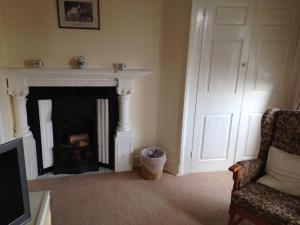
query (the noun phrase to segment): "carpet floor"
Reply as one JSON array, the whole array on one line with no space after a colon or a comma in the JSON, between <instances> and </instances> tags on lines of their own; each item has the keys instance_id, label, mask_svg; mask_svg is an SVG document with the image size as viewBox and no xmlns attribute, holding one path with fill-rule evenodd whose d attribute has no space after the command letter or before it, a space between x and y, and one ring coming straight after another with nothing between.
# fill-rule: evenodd
<instances>
[{"instance_id":1,"label":"carpet floor","mask_svg":"<svg viewBox=\"0 0 300 225\"><path fill-rule=\"evenodd\" d=\"M51 190L51 201L52 225L170 225L226 225L228 220L228 209L230 202L230 193L232 186L232 181L231 174L227 172L200 173L178 177L165 173L161 179L157 181L147 181L142 179L137 172L130 172L126 173L98 173L74 176L56 178L42 179L29 182L29 191Z\"/></svg>"}]
</instances>

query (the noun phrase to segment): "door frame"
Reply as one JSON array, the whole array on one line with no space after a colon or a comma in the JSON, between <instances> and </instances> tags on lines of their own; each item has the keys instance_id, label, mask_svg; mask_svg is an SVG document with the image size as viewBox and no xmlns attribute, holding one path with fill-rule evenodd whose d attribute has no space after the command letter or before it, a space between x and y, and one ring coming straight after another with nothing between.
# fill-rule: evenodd
<instances>
[{"instance_id":1,"label":"door frame","mask_svg":"<svg viewBox=\"0 0 300 225\"><path fill-rule=\"evenodd\" d=\"M183 175L191 173L191 156L193 145L194 127L197 96L199 66L201 58L202 43L205 14L205 0L192 0L192 6L189 39L186 75L184 98L183 114L182 129L181 139L180 156L179 175Z\"/></svg>"}]
</instances>

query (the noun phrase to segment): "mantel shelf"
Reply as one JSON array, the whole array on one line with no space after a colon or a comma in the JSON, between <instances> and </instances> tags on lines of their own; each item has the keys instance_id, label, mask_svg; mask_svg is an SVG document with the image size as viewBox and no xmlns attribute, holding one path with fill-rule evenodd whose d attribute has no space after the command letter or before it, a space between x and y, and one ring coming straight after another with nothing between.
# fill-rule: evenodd
<instances>
[{"instance_id":1,"label":"mantel shelf","mask_svg":"<svg viewBox=\"0 0 300 225\"><path fill-rule=\"evenodd\" d=\"M28 77L34 77L38 76L40 77L53 76L58 77L56 76L69 77L82 77L97 78L104 77L102 78L127 79L132 79L142 77L152 73L151 70L145 69L128 69L121 71L116 71L112 69L92 68L81 69L65 68L54 67L36 68L23 68L6 68L0 69L0 73L4 75L12 75Z\"/></svg>"}]
</instances>

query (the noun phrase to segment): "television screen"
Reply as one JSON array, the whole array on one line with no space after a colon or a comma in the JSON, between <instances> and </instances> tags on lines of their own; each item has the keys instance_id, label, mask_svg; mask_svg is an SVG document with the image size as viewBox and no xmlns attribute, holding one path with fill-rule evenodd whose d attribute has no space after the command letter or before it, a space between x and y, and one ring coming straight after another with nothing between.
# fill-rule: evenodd
<instances>
[{"instance_id":1,"label":"television screen","mask_svg":"<svg viewBox=\"0 0 300 225\"><path fill-rule=\"evenodd\" d=\"M1 182L0 189L0 225L7 225L24 224L30 218L28 198L27 184L25 172L25 166L23 153L22 140L20 141L19 139L0 146L0 178Z\"/></svg>"}]
</instances>

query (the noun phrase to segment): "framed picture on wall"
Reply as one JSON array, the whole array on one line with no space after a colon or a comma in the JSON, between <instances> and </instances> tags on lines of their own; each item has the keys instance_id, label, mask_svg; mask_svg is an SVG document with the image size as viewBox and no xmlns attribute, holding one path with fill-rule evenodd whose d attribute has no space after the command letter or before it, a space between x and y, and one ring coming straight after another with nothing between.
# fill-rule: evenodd
<instances>
[{"instance_id":1,"label":"framed picture on wall","mask_svg":"<svg viewBox=\"0 0 300 225\"><path fill-rule=\"evenodd\" d=\"M57 0L58 13L59 27L62 28L87 29L100 29L100 25L99 4L99 0Z\"/></svg>"}]
</instances>

